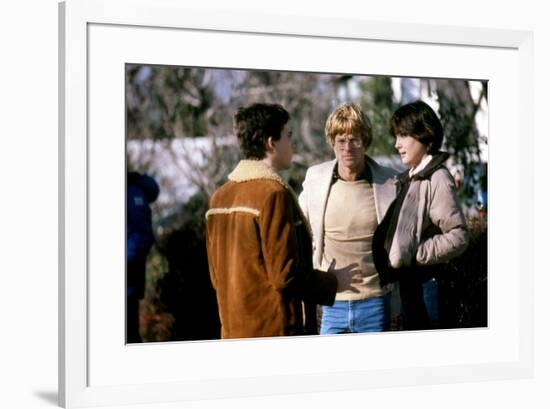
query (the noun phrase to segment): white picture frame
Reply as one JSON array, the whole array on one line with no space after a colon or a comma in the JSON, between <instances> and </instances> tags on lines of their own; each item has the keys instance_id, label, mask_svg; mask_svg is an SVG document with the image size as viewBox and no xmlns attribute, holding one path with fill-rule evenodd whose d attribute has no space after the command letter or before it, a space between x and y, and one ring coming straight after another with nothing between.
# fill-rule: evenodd
<instances>
[{"instance_id":1,"label":"white picture frame","mask_svg":"<svg viewBox=\"0 0 550 409\"><path fill-rule=\"evenodd\" d=\"M509 184L515 196L533 200L532 184L520 184L516 174L533 175L530 149L533 145L532 115L533 97L533 33L521 31L315 18L306 16L281 18L272 14L218 14L208 9L190 8L178 0L69 0L60 4L60 167L59 384L60 404L66 407L160 402L220 397L234 397L480 380L492 380L531 377L533 372L532 255L533 218L528 216L521 219L517 204L504 203L506 198L491 177L504 168L504 157L514 157ZM349 367L328 363L316 365L314 352L343 349L357 351L366 343L377 346L381 339L367 336L203 342L124 346L120 320L106 323L96 301L99 297L121 317L123 297L118 290L123 279L124 263L117 240L120 236L120 228L102 243L98 238L123 219L124 193L116 176L105 192L100 182L108 179L125 162L120 153L125 140L116 125L122 118L116 116L124 104L123 94L114 94L114 108L102 114L100 102L113 99L109 93L123 82L123 72L109 69L125 60L132 50L131 42L140 37L139 52L146 51L153 62L178 64L178 55L167 57L155 44L190 34L198 36L200 48L214 47L220 36L231 36L232 41L252 41L256 38L287 44L301 42L312 46L310 52L315 55L315 44L328 48L328 43L338 43L340 47L370 47L368 51L389 57L394 51L383 51L391 46L402 53L437 46L438 52L471 53L481 60L487 54L514 63L511 67L500 66L495 69L442 67L439 72L458 77L465 72L472 78L489 79L498 84L508 80L518 103L498 105L505 96L497 86L494 90L502 99L491 101L490 110L502 115L490 121L491 132L501 131L503 142L490 143L490 192L495 216L490 216L490 272L496 270L509 279L508 284L496 278L489 286L490 313L495 315L487 330L461 330L433 333L385 334L388 356L395 355L396 347L410 345L421 347L435 339L439 345L493 343L494 349L469 356L453 351L454 360L447 361L437 351L416 361L398 360L390 364L357 362ZM137 357L150 372L167 369L169 360L177 356L189 360L200 357L178 373L167 370L166 377L139 377L132 371L116 371ZM511 214L511 236L523 237L504 244L499 241L499 225L495 222L498 212ZM291 357L302 357L308 365L287 371L280 362L292 364L283 359L268 359L267 354L277 357L285 350L292 350ZM95 272L108 269L121 272L112 289L105 288ZM250 68L255 62L266 68L288 68L284 61L255 56L262 61L251 60L241 63ZM425 62L412 63L406 70L410 76L434 75ZM120 136L113 149L102 149L101 135L113 131ZM512 255L512 262L501 264L493 255L502 250ZM211 63L210 56L196 50L194 58L204 65ZM111 194L120 209L97 198L104 193ZM509 307L510 322L499 321L498 310ZM200 358L207 356L219 358L205 365L208 370L199 370ZM400 74L380 67L371 68L370 74ZM297 68L320 68L313 62L293 62ZM323 69L337 71L347 66L337 64ZM225 55L227 66L236 66L230 55ZM522 262L521 281L519 275L519 258ZM219 376L208 377L214 368ZM510 305L504 305L504 298L511 299ZM117 41L128 46L116 48ZM300 50L294 50L296 61ZM265 368L257 367L266 360Z\"/></svg>"}]
</instances>

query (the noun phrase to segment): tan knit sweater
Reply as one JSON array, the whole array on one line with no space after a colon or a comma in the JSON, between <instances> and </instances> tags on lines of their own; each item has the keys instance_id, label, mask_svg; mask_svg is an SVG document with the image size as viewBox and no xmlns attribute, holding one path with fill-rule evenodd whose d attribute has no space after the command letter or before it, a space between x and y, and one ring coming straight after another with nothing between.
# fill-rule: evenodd
<instances>
[{"instance_id":1,"label":"tan knit sweater","mask_svg":"<svg viewBox=\"0 0 550 409\"><path fill-rule=\"evenodd\" d=\"M331 188L325 214L325 223L324 254L321 267L327 270L333 258L337 261L336 267L340 268L352 263L358 263L361 272L354 277L348 289L337 293L336 300L341 301L361 300L382 295L378 276L372 258L372 238L377 225L377 219L372 185L365 180L348 182L339 179Z\"/></svg>"}]
</instances>

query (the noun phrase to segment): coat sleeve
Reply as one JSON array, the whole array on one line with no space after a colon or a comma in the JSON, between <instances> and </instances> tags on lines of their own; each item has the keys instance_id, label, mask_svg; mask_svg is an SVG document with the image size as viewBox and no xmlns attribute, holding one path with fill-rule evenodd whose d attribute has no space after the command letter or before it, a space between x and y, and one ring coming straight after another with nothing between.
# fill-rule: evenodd
<instances>
[{"instance_id":1,"label":"coat sleeve","mask_svg":"<svg viewBox=\"0 0 550 409\"><path fill-rule=\"evenodd\" d=\"M210 234L208 222L207 221L206 226L205 239L206 245L208 265L209 269L209 273L212 285L215 290L217 290L217 276L215 271L214 262L212 258L212 254L214 250L212 240L211 234Z\"/></svg>"},{"instance_id":2,"label":"coat sleeve","mask_svg":"<svg viewBox=\"0 0 550 409\"><path fill-rule=\"evenodd\" d=\"M453 180L448 172L444 169L436 172L432 175L430 198L430 204L428 210L428 215L436 234L432 235L420 242L416 255L416 260L419 265L430 265L444 263L460 255L466 250L469 238L465 219L456 192Z\"/></svg>"},{"instance_id":3,"label":"coat sleeve","mask_svg":"<svg viewBox=\"0 0 550 409\"><path fill-rule=\"evenodd\" d=\"M294 197L287 191L278 191L273 193L267 198L261 214L260 225L260 231L262 251L269 283L278 291L282 292L284 296L295 297L310 302L331 305L334 301L337 284L336 277L330 273L313 270L312 263L311 240L307 231L306 222L301 216Z\"/></svg>"}]
</instances>

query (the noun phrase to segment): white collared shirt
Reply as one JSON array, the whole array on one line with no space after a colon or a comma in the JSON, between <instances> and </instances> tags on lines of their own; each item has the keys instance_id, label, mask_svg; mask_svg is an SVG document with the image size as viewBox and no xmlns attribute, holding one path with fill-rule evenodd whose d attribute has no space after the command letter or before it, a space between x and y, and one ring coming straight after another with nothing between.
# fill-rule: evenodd
<instances>
[{"instance_id":1,"label":"white collared shirt","mask_svg":"<svg viewBox=\"0 0 550 409\"><path fill-rule=\"evenodd\" d=\"M411 168L409 172L409 178L410 178L424 169L429 163L432 160L433 156L428 154L429 155L424 156L424 157L419 164L419 165L414 168Z\"/></svg>"}]
</instances>

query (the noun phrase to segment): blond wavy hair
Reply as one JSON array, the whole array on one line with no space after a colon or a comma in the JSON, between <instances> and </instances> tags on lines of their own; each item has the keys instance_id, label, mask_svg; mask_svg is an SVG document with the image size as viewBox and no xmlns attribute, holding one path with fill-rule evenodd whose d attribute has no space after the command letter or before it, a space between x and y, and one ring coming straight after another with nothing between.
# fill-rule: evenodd
<instances>
[{"instance_id":1,"label":"blond wavy hair","mask_svg":"<svg viewBox=\"0 0 550 409\"><path fill-rule=\"evenodd\" d=\"M335 109L329 116L325 125L325 136L328 143L332 146L334 145L335 137L342 134L351 135L358 137L362 140L363 146L367 149L372 140L372 126L370 120L357 104L349 103L344 103Z\"/></svg>"}]
</instances>

